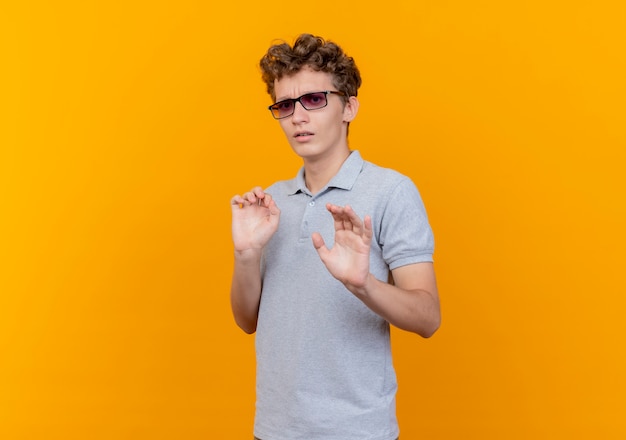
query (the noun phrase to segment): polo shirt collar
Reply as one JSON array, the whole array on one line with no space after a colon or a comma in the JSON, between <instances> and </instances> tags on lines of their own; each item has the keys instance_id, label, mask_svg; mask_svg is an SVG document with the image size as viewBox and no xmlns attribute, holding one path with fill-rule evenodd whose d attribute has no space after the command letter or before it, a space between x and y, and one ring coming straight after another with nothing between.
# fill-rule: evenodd
<instances>
[{"instance_id":1,"label":"polo shirt collar","mask_svg":"<svg viewBox=\"0 0 626 440\"><path fill-rule=\"evenodd\" d=\"M332 178L325 188L320 191L320 194L329 188L337 188L346 190L350 190L356 181L363 167L364 161L361 156L359 150L351 151L351 153L346 160L345 160L337 174ZM301 167L296 177L292 182L292 187L289 191L289 195L293 195L302 192L310 195L310 193L306 186L304 176L304 167Z\"/></svg>"}]
</instances>

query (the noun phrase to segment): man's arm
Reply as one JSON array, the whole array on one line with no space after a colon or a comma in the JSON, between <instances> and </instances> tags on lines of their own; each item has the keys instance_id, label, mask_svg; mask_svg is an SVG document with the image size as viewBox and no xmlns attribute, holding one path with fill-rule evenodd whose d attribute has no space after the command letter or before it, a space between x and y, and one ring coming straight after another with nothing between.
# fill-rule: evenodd
<instances>
[{"instance_id":1,"label":"man's arm","mask_svg":"<svg viewBox=\"0 0 626 440\"><path fill-rule=\"evenodd\" d=\"M425 338L432 336L439 327L441 318L438 293L433 263L416 263L397 268L392 271L394 285L376 279L371 273L363 286L353 286L347 287L371 309L396 327L416 333Z\"/></svg>"},{"instance_id":2,"label":"man's arm","mask_svg":"<svg viewBox=\"0 0 626 440\"><path fill-rule=\"evenodd\" d=\"M349 205L344 207L328 204L327 208L333 217L335 228L335 243L332 249L328 250L320 233L314 233L312 237L313 243L329 272L376 313L398 328L414 332L424 337L430 337L440 326L440 308L433 263L416 263L397 268L392 271L393 284L376 279L369 271L369 260L370 248L373 235L371 218L367 215L362 222Z\"/></svg>"},{"instance_id":3,"label":"man's arm","mask_svg":"<svg viewBox=\"0 0 626 440\"><path fill-rule=\"evenodd\" d=\"M246 333L251 334L256 331L262 284L260 270L260 253L251 253L244 255L238 254L236 251L230 293L231 307L235 321L240 328Z\"/></svg>"},{"instance_id":4,"label":"man's arm","mask_svg":"<svg viewBox=\"0 0 626 440\"><path fill-rule=\"evenodd\" d=\"M241 196L237 195L231 199L232 221L232 234L234 246L234 267L230 294L232 311L236 322L241 329L250 334L256 331L262 284L260 268L261 255L264 247L278 228L280 211L269 194L265 193L259 186Z\"/></svg>"}]
</instances>

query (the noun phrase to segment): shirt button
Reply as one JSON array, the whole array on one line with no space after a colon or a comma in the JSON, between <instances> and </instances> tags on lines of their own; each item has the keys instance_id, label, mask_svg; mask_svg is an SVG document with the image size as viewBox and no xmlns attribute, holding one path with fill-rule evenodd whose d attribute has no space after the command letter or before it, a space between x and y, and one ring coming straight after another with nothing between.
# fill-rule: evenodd
<instances>
[{"instance_id":1,"label":"shirt button","mask_svg":"<svg viewBox=\"0 0 626 440\"><path fill-rule=\"evenodd\" d=\"M308 204L312 207L315 206L315 201L312 201Z\"/></svg>"}]
</instances>

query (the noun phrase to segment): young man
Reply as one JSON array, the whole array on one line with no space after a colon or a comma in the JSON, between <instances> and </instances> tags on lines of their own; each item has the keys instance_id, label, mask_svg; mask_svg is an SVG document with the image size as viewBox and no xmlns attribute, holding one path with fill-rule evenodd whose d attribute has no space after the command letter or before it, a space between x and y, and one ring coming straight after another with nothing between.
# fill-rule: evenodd
<instances>
[{"instance_id":1,"label":"young man","mask_svg":"<svg viewBox=\"0 0 626 440\"><path fill-rule=\"evenodd\" d=\"M232 312L237 323L246 333L256 333L257 375L257 395L254 437L264 440L395 440L399 432L395 411L396 378L391 359L389 324L429 338L440 324L439 300L432 260L433 237L419 193L410 179L394 171L381 168L363 160L358 151L350 151L347 140L348 126L358 113L357 91L362 81L356 65L336 44L304 33L290 46L286 43L271 47L261 61L263 78L274 103L269 109L283 130L292 149L304 162L295 179L278 182L265 189L258 187L231 199L233 236L235 259L231 291Z\"/></svg>"}]
</instances>

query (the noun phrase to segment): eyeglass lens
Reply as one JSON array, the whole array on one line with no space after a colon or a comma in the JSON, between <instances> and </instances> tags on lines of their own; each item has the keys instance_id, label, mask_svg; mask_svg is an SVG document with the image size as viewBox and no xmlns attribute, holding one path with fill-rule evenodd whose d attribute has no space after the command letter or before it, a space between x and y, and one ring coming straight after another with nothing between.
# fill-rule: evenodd
<instances>
[{"instance_id":1,"label":"eyeglass lens","mask_svg":"<svg viewBox=\"0 0 626 440\"><path fill-rule=\"evenodd\" d=\"M296 99L289 99L281 101L271 106L272 113L278 118L283 118L289 116L294 113L295 108L295 104L298 100L306 110L313 110L325 107L327 104L327 96L325 92L318 92L306 94Z\"/></svg>"}]
</instances>

